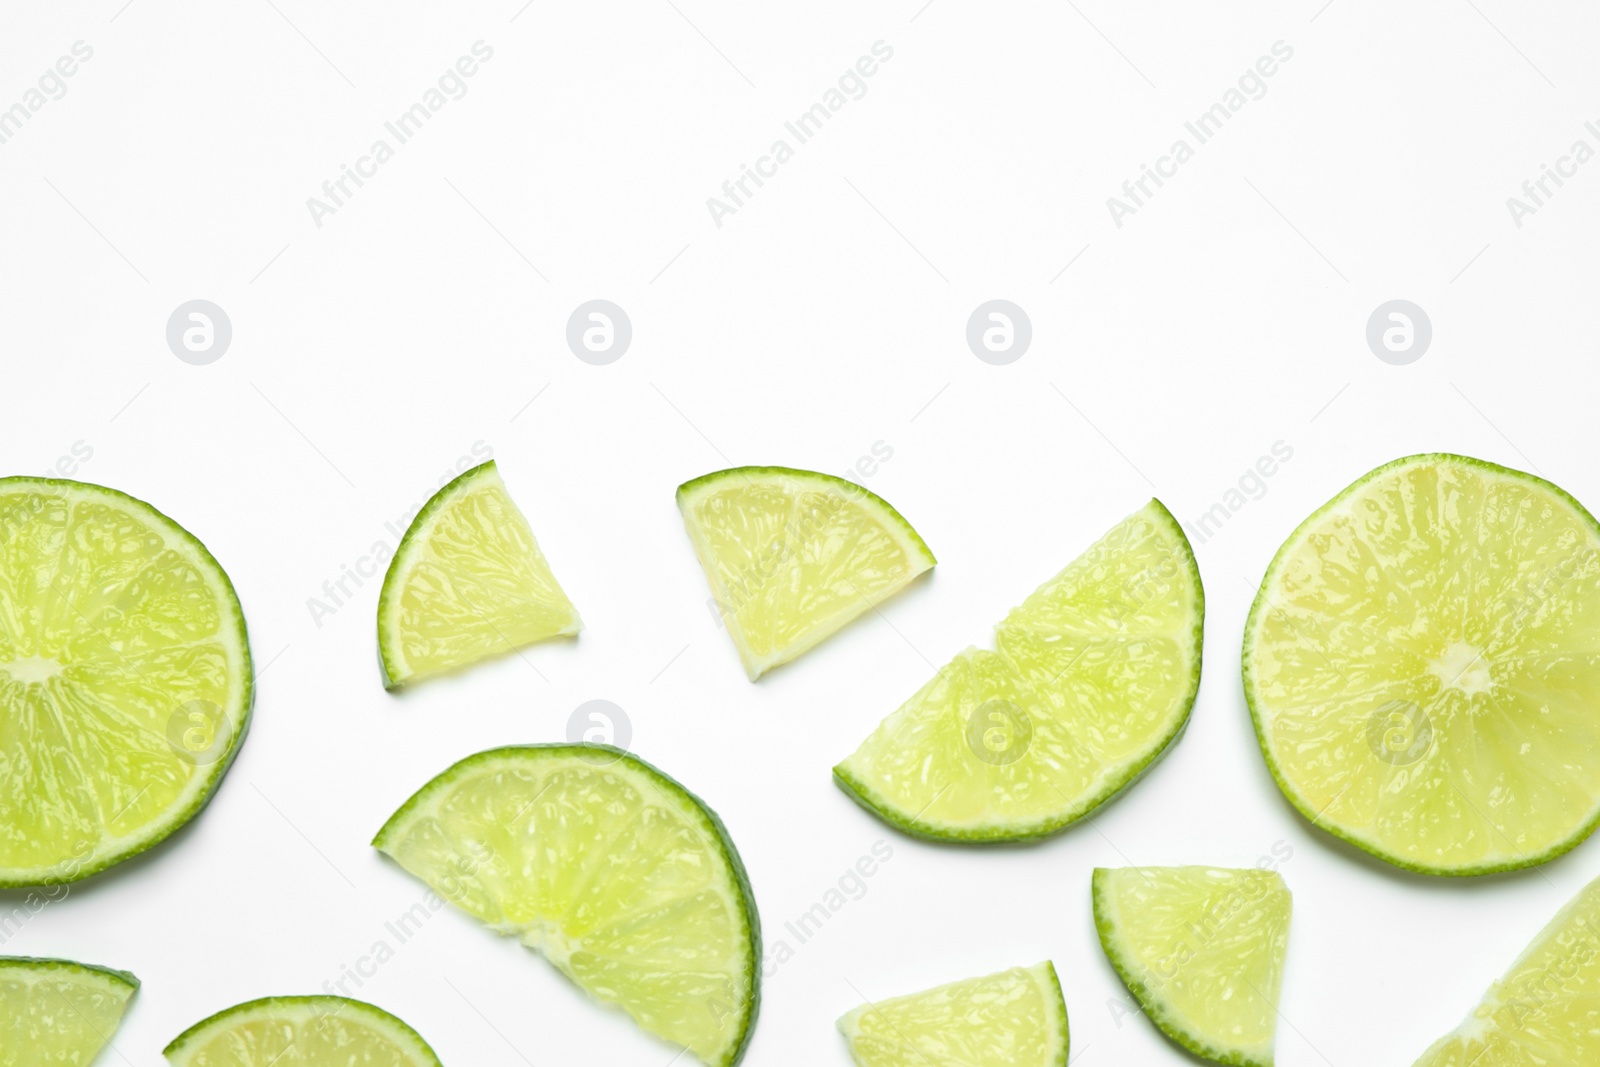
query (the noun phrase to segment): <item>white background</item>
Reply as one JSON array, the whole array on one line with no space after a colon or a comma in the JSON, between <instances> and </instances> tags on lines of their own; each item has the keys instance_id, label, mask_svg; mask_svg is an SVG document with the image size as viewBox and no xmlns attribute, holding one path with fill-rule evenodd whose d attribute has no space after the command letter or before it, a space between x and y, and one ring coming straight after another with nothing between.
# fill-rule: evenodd
<instances>
[{"instance_id":1,"label":"white background","mask_svg":"<svg viewBox=\"0 0 1600 1067\"><path fill-rule=\"evenodd\" d=\"M1405 1064L1458 1021L1558 906L1600 869L1595 842L1539 871L1455 883L1392 871L1312 830L1279 796L1254 745L1238 682L1238 637L1255 582L1293 524L1372 465L1419 450L1454 450L1541 472L1592 505L1600 502L1593 400L1598 162L1516 228L1504 202L1599 119L1593 8L1482 1L1183 4L808 3L777 7L694 0L586 4L101 1L5 7L0 36L0 108L82 39L95 55L0 151L0 303L7 389L0 450L6 472L43 473L81 441L94 451L76 475L147 498L205 540L239 587L262 675L252 734L211 808L171 842L44 909L0 950L127 967L146 983L105 1062L148 1065L184 1026L247 997L320 992L424 892L366 843L403 798L453 760L494 744L561 739L577 704L607 698L627 711L636 748L720 811L746 859L771 944L880 838L895 852L857 899L769 979L749 1064L847 1064L832 1020L859 1002L1050 957L1063 977L1078 1064L1184 1063L1128 1003L1094 936L1087 893L1095 865L1203 863L1248 866L1281 843L1296 907L1277 1049L1283 1066ZM1294 455L1198 552L1208 596L1206 671L1188 735L1145 781L1086 823L1037 847L959 851L906 840L867 816L830 783L829 768L949 656L987 636L1006 610L1152 493L1192 523L1280 440ZM843 473L881 441L894 455L866 481L914 522L941 560L934 576L793 665L751 686L705 606L707 591L672 501L680 481L730 464L777 463ZM372 636L376 581L317 626L307 601L373 549L480 441L491 450L588 627L581 636L394 697L381 690ZM601 1063L667 1065L675 1052L585 999L540 959L447 911L356 992L413 1023L451 1067ZM856 99L720 229L704 204L881 39L895 51ZM481 38L495 58L336 214L315 227L305 204ZM1105 203L1281 39L1294 56L1145 208L1115 227ZM1362 337L1371 310L1393 297L1416 301L1432 316L1433 346L1409 367L1380 363ZM164 342L168 314L193 297L217 301L233 320L233 346L209 367L180 363ZM628 310L635 340L615 365L590 367L565 348L567 315L596 296ZM972 308L1000 296L1031 314L1033 347L1011 366L980 363L963 340Z\"/></svg>"}]
</instances>

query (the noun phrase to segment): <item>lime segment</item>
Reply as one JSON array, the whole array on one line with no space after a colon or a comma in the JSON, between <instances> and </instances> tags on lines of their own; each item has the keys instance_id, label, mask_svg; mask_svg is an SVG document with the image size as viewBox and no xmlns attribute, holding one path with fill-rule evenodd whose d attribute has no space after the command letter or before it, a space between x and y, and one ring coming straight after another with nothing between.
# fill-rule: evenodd
<instances>
[{"instance_id":1,"label":"lime segment","mask_svg":"<svg viewBox=\"0 0 1600 1067\"><path fill-rule=\"evenodd\" d=\"M252 700L252 670L242 611L227 576L198 540L149 505L110 489L82 483L31 478L0 479L0 769L0 887L73 882L146 850L193 817L212 795L243 740Z\"/></svg>"},{"instance_id":2,"label":"lime segment","mask_svg":"<svg viewBox=\"0 0 1600 1067\"><path fill-rule=\"evenodd\" d=\"M1279 994L1290 926L1291 896L1280 875L1268 870L1196 867L1097 869L1093 876L1094 914L1100 941L1110 961L1153 1022L1178 1045L1208 1060L1237 1067L1272 1067Z\"/></svg>"},{"instance_id":3,"label":"lime segment","mask_svg":"<svg viewBox=\"0 0 1600 1067\"><path fill-rule=\"evenodd\" d=\"M538 546L528 522L511 499L492 460L462 474L434 495L411 523L386 573L378 608L378 642L385 684L390 689L554 637L575 635L582 627L576 609L558 584Z\"/></svg>"},{"instance_id":4,"label":"lime segment","mask_svg":"<svg viewBox=\"0 0 1600 1067\"><path fill-rule=\"evenodd\" d=\"M750 680L801 655L933 567L936 560L913 528L887 502L852 482L815 472L777 467L740 467L709 474L678 487L677 500L696 551L712 588L715 608L735 644Z\"/></svg>"},{"instance_id":5,"label":"lime segment","mask_svg":"<svg viewBox=\"0 0 1600 1067\"><path fill-rule=\"evenodd\" d=\"M69 961L0 957L0 1067L89 1067L116 1034L128 1003L140 984L131 974Z\"/></svg>"},{"instance_id":6,"label":"lime segment","mask_svg":"<svg viewBox=\"0 0 1600 1067\"><path fill-rule=\"evenodd\" d=\"M334 996L272 997L237 1005L199 1023L179 1036L163 1052L173 1067L412 1067L442 1067L430 1047L411 1027L393 1015L364 1002Z\"/></svg>"},{"instance_id":7,"label":"lime segment","mask_svg":"<svg viewBox=\"0 0 1600 1067\"><path fill-rule=\"evenodd\" d=\"M1180 526L1157 500L1123 521L1009 614L996 630L997 651L965 650L877 728L834 772L837 782L868 809L907 832L940 840L1003 841L1051 834L1082 818L1128 785L1176 740L1188 718L1199 682L1204 604L1198 569Z\"/></svg>"},{"instance_id":8,"label":"lime segment","mask_svg":"<svg viewBox=\"0 0 1600 1067\"><path fill-rule=\"evenodd\" d=\"M1584 840L1600 819L1600 761L1573 758L1600 745L1600 561L1600 526L1573 498L1542 479L1470 458L1438 454L1399 459L1362 477L1304 522L1283 545L1265 575L1246 626L1243 654L1244 688L1268 765L1290 802L1317 825L1396 865L1432 874L1469 875L1541 864Z\"/></svg>"},{"instance_id":9,"label":"lime segment","mask_svg":"<svg viewBox=\"0 0 1600 1067\"><path fill-rule=\"evenodd\" d=\"M858 1067L1065 1067L1068 1061L1069 1031L1065 1004L1053 965L1047 961L1034 966L961 981L917 993L859 1007L837 1021Z\"/></svg>"},{"instance_id":10,"label":"lime segment","mask_svg":"<svg viewBox=\"0 0 1600 1067\"><path fill-rule=\"evenodd\" d=\"M395 813L373 843L447 899L499 932L521 938L595 998L620 1005L647 1031L687 1048L705 1064L721 1067L738 1062L750 1037L758 1000L759 925L755 905L736 850L717 817L676 781L622 751L599 745L555 745L497 749L469 757L437 776Z\"/></svg>"}]
</instances>

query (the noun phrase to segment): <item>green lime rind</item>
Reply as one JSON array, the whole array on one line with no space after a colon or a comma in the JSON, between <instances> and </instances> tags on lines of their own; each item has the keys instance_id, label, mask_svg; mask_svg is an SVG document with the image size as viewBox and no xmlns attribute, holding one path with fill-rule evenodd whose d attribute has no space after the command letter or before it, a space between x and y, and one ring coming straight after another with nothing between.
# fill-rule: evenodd
<instances>
[{"instance_id":1,"label":"green lime rind","mask_svg":"<svg viewBox=\"0 0 1600 1067\"><path fill-rule=\"evenodd\" d=\"M902 535L903 542L930 567L937 563L937 559L916 530L893 505L858 483L836 476L814 471L780 466L742 466L708 473L683 483L677 489L675 499L681 508L703 491L735 478L747 481L770 477L787 477L800 481L826 484L855 499L863 498Z\"/></svg>"},{"instance_id":2,"label":"green lime rind","mask_svg":"<svg viewBox=\"0 0 1600 1067\"><path fill-rule=\"evenodd\" d=\"M1402 869L1421 874L1449 877L1471 877L1539 866L1566 854L1593 834L1600 825L1600 805L1572 835L1545 850L1508 862L1456 867L1436 867L1391 852L1375 841L1364 840L1360 834L1323 821L1321 812L1294 788L1271 751L1263 725L1254 676L1254 637L1259 616L1266 608L1268 592L1286 559L1307 531L1363 487L1395 469L1417 464L1458 464L1528 483L1564 502L1589 526L1600 541L1600 522L1573 496L1560 487L1540 477L1477 458L1451 453L1418 453L1390 461L1362 475L1300 523L1279 548L1260 583L1245 625L1241 660L1243 690L1258 743L1270 773L1287 800L1312 825L1358 849Z\"/></svg>"},{"instance_id":3,"label":"green lime rind","mask_svg":"<svg viewBox=\"0 0 1600 1067\"><path fill-rule=\"evenodd\" d=\"M200 563L219 581L224 596L224 618L236 627L237 646L241 656L242 692L237 702L240 706L229 750L207 768L210 776L206 786L183 808L169 813L141 835L125 842L119 849L87 861L67 860L54 871L40 875L14 875L0 868L0 889L41 887L74 883L100 873L155 847L196 817L210 802L242 747L252 721L255 696L255 680L246 622L238 596L227 572L198 538L148 502L113 488L75 480L25 476L0 477L0 495L14 487L47 487L79 498L101 496L146 517L151 524L170 533L194 551ZM229 707L230 721L235 710Z\"/></svg>"},{"instance_id":4,"label":"green lime rind","mask_svg":"<svg viewBox=\"0 0 1600 1067\"><path fill-rule=\"evenodd\" d=\"M1172 535L1195 591L1195 611L1192 632L1195 654L1187 692L1182 702L1182 709L1167 733L1158 739L1144 759L1130 763L1097 792L1072 809L1048 819L1036 820L1022 825L987 828L954 828L899 812L886 799L841 762L832 771L835 783L857 804L900 831L917 838L944 843L961 844L1001 844L1039 840L1064 831L1136 785L1180 741L1190 721L1201 678L1205 597L1197 561L1180 523L1159 500L1152 498L1148 506Z\"/></svg>"},{"instance_id":5,"label":"green lime rind","mask_svg":"<svg viewBox=\"0 0 1600 1067\"><path fill-rule=\"evenodd\" d=\"M105 980L108 984L125 989L130 996L141 987L141 981L130 972L113 968L64 959L14 956L0 956L0 970L6 969L23 970L42 973L67 973L79 976L91 976Z\"/></svg>"},{"instance_id":6,"label":"green lime rind","mask_svg":"<svg viewBox=\"0 0 1600 1067\"><path fill-rule=\"evenodd\" d=\"M629 752L611 745L592 743L543 743L493 748L462 759L432 779L401 805L374 836L371 845L387 854L396 834L438 793L467 777L476 767L505 758L578 758L590 767L596 765L582 756L602 753L611 758L606 763L622 762L637 770L670 793L683 799L700 816L703 825L719 846L740 895L748 949L744 976L751 994L745 1004L739 1035L721 1061L722 1067L732 1067L742 1061L753 1035L761 999L761 973L762 939L759 914L745 865L723 821L703 800L665 772Z\"/></svg>"},{"instance_id":7,"label":"green lime rind","mask_svg":"<svg viewBox=\"0 0 1600 1067\"><path fill-rule=\"evenodd\" d=\"M239 1004L215 1014L187 1029L166 1046L162 1054L172 1063L180 1067L188 1061L184 1057L196 1050L205 1039L252 1016L263 1018L292 1015L314 1009L323 1009L320 1015L352 1013L361 1017L388 1038L411 1053L413 1067L442 1067L432 1048L411 1026L392 1014L367 1002L337 996L315 995L260 998Z\"/></svg>"},{"instance_id":8,"label":"green lime rind","mask_svg":"<svg viewBox=\"0 0 1600 1067\"><path fill-rule=\"evenodd\" d=\"M1166 1000L1140 977L1140 968L1122 951L1108 881L1113 871L1097 867L1092 874L1093 912L1097 934L1104 953L1121 979L1139 1003L1143 1011L1166 1037L1190 1053L1204 1060L1233 1067L1274 1067L1273 1057L1255 1058L1243 1053L1219 1048L1200 1035L1193 1033L1177 1015L1168 1008Z\"/></svg>"}]
</instances>

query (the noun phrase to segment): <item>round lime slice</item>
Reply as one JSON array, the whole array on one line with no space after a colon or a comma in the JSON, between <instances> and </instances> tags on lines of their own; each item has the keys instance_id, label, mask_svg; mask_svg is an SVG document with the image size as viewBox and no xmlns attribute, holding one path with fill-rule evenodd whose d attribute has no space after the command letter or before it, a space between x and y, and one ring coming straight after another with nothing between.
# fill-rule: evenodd
<instances>
[{"instance_id":1,"label":"round lime slice","mask_svg":"<svg viewBox=\"0 0 1600 1067\"><path fill-rule=\"evenodd\" d=\"M971 648L957 656L833 770L837 783L872 812L904 831L933 839L976 842L1017 840L1055 833L1088 814L1128 786L1176 741L1188 719L1199 683L1204 597L1194 557L1178 522L1155 500L1120 523L1011 613L997 629L995 653Z\"/></svg>"},{"instance_id":2,"label":"round lime slice","mask_svg":"<svg viewBox=\"0 0 1600 1067\"><path fill-rule=\"evenodd\" d=\"M465 759L433 779L393 815L372 843L447 899L499 932L519 937L595 998L621 1006L646 1030L689 1050L705 1064L721 1067L739 1062L751 1035L758 1003L760 935L755 903L739 857L720 820L698 799L664 773L619 750L601 745L551 745L494 749Z\"/></svg>"},{"instance_id":3,"label":"round lime slice","mask_svg":"<svg viewBox=\"0 0 1600 1067\"><path fill-rule=\"evenodd\" d=\"M167 1046L163 1054L174 1067L415 1067L441 1067L439 1060L418 1033L400 1019L368 1003L338 996L270 997L244 1003L218 1013L188 1029Z\"/></svg>"},{"instance_id":4,"label":"round lime slice","mask_svg":"<svg viewBox=\"0 0 1600 1067\"><path fill-rule=\"evenodd\" d=\"M131 998L140 985L136 977L126 972L63 960L0 957L0 1067L89 1067L115 1034Z\"/></svg>"},{"instance_id":5,"label":"round lime slice","mask_svg":"<svg viewBox=\"0 0 1600 1067\"><path fill-rule=\"evenodd\" d=\"M1432 453L1401 459L1365 475L1306 520L1282 546L1265 575L1246 624L1243 647L1244 688L1267 764L1287 798L1314 824L1398 866L1431 874L1469 875L1541 864L1577 845L1600 821L1600 761L1575 756L1600 750L1600 528L1572 497L1543 479L1470 458Z\"/></svg>"},{"instance_id":6,"label":"round lime slice","mask_svg":"<svg viewBox=\"0 0 1600 1067\"><path fill-rule=\"evenodd\" d=\"M908 522L884 500L851 481L815 472L779 467L739 467L708 474L679 486L676 500L713 593L711 607L730 635L751 681L775 667L795 659L889 597L936 564L934 556Z\"/></svg>"},{"instance_id":7,"label":"round lime slice","mask_svg":"<svg viewBox=\"0 0 1600 1067\"><path fill-rule=\"evenodd\" d=\"M1600 1003L1600 879L1589 883L1539 934L1456 1030L1433 1045L1413 1067L1530 1067L1548 1065L1586 1065L1600 1063L1600 1033L1595 1024L1596 1003Z\"/></svg>"},{"instance_id":8,"label":"round lime slice","mask_svg":"<svg viewBox=\"0 0 1600 1067\"><path fill-rule=\"evenodd\" d=\"M253 677L243 615L228 576L199 541L153 507L114 490L77 482L22 477L0 479L0 723L0 760L5 798L0 826L0 887L57 884L84 878L152 847L197 814L214 792L243 740L252 703Z\"/></svg>"},{"instance_id":9,"label":"round lime slice","mask_svg":"<svg viewBox=\"0 0 1600 1067\"><path fill-rule=\"evenodd\" d=\"M576 610L555 579L526 520L509 495L492 460L465 472L439 490L413 519L388 568L380 595L377 620L380 661L386 688L394 689L413 681L443 673L547 639L576 634L582 625Z\"/></svg>"},{"instance_id":10,"label":"round lime slice","mask_svg":"<svg viewBox=\"0 0 1600 1067\"><path fill-rule=\"evenodd\" d=\"M1286 954L1292 898L1280 875L1272 870L1191 867L1096 869L1092 879L1095 923L1104 951L1149 1018L1174 1042L1203 1059L1236 1067L1272 1067L1278 1001Z\"/></svg>"},{"instance_id":11,"label":"round lime slice","mask_svg":"<svg viewBox=\"0 0 1600 1067\"><path fill-rule=\"evenodd\" d=\"M858 1007L837 1021L858 1067L1064 1067L1068 1063L1069 1031L1066 1007L1053 965L1048 961L1029 967L1019 967L988 976L959 981L924 991Z\"/></svg>"}]
</instances>

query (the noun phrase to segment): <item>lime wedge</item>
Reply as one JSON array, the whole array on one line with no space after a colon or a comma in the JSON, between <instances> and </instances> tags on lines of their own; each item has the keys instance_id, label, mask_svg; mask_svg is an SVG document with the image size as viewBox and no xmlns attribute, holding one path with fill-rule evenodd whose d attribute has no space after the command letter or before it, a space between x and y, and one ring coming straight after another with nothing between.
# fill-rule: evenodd
<instances>
[{"instance_id":1,"label":"lime wedge","mask_svg":"<svg viewBox=\"0 0 1600 1067\"><path fill-rule=\"evenodd\" d=\"M195 1025L172 1041L162 1053L174 1067L429 1067L442 1067L429 1045L405 1022L371 1004L341 997L319 996L264 998L234 1006Z\"/></svg>"},{"instance_id":2,"label":"lime wedge","mask_svg":"<svg viewBox=\"0 0 1600 1067\"><path fill-rule=\"evenodd\" d=\"M1064 1067L1068 1063L1069 1037L1067 1010L1053 965L1047 961L1031 967L1019 967L856 1008L837 1021L858 1067Z\"/></svg>"},{"instance_id":3,"label":"lime wedge","mask_svg":"<svg viewBox=\"0 0 1600 1067\"><path fill-rule=\"evenodd\" d=\"M1433 453L1401 459L1368 473L1303 522L1279 550L1263 580L1246 625L1243 646L1244 688L1267 764L1285 795L1311 822L1393 864L1429 874L1470 875L1542 864L1587 838L1600 818L1600 760L1575 758L1600 746L1600 526L1572 497L1542 479L1474 459Z\"/></svg>"},{"instance_id":4,"label":"lime wedge","mask_svg":"<svg viewBox=\"0 0 1600 1067\"><path fill-rule=\"evenodd\" d=\"M413 519L386 573L378 605L378 642L385 687L391 689L554 637L575 635L582 627L577 611L554 578L527 521L511 499L492 460L468 470L439 490Z\"/></svg>"},{"instance_id":5,"label":"lime wedge","mask_svg":"<svg viewBox=\"0 0 1600 1067\"><path fill-rule=\"evenodd\" d=\"M1600 1033L1595 1024L1596 1003L1600 1001L1600 879L1590 883L1552 919L1456 1031L1435 1043L1413 1067L1542 1067L1546 1065L1588 1065L1600 1063Z\"/></svg>"},{"instance_id":6,"label":"lime wedge","mask_svg":"<svg viewBox=\"0 0 1600 1067\"><path fill-rule=\"evenodd\" d=\"M814 472L780 467L739 467L708 474L679 486L676 499L713 594L713 606L735 644L750 680L804 653L935 566L935 557L907 521L886 501L851 481Z\"/></svg>"},{"instance_id":7,"label":"lime wedge","mask_svg":"<svg viewBox=\"0 0 1600 1067\"><path fill-rule=\"evenodd\" d=\"M88 1067L110 1042L139 983L132 974L63 960L0 957L0 1067Z\"/></svg>"},{"instance_id":8,"label":"lime wedge","mask_svg":"<svg viewBox=\"0 0 1600 1067\"><path fill-rule=\"evenodd\" d=\"M150 848L196 815L212 795L243 741L252 701L253 680L244 619L228 576L198 540L154 508L114 490L82 483L23 477L0 479L0 724L0 810L0 887L65 883L81 879Z\"/></svg>"},{"instance_id":9,"label":"lime wedge","mask_svg":"<svg viewBox=\"0 0 1600 1067\"><path fill-rule=\"evenodd\" d=\"M837 783L868 809L905 832L938 840L1005 841L1049 835L1082 818L1129 785L1176 741L1188 719L1199 682L1204 604L1198 569L1181 527L1157 500L1121 522L1007 616L996 631L997 652L967 649L881 724L834 772Z\"/></svg>"},{"instance_id":10,"label":"lime wedge","mask_svg":"<svg viewBox=\"0 0 1600 1067\"><path fill-rule=\"evenodd\" d=\"M1112 964L1153 1022L1173 1041L1199 1057L1236 1067L1271 1067L1280 989L1290 924L1291 896L1281 877L1272 870L1195 867L1096 869L1093 876L1094 917L1101 944Z\"/></svg>"},{"instance_id":11,"label":"lime wedge","mask_svg":"<svg viewBox=\"0 0 1600 1067\"><path fill-rule=\"evenodd\" d=\"M551 745L495 749L464 759L432 780L393 815L372 843L447 899L497 931L520 938L596 999L622 1006L645 1030L686 1048L707 1065L732 1065L742 1058L757 1013L760 937L756 907L739 857L718 817L681 785L646 763L607 745Z\"/></svg>"}]
</instances>

